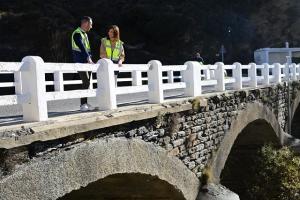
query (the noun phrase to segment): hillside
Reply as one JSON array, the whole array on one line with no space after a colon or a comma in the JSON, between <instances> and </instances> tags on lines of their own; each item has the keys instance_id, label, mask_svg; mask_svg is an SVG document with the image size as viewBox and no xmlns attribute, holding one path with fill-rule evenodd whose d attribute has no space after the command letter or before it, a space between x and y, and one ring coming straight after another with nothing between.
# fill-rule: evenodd
<instances>
[{"instance_id":1,"label":"hillside","mask_svg":"<svg viewBox=\"0 0 300 200\"><path fill-rule=\"evenodd\" d=\"M158 59L167 64L181 63L192 58L196 51L200 51L207 62L212 63L221 59L217 57L221 44L224 44L226 49L225 59L227 63L238 61L245 63L252 61L253 57L253 50L264 47L280 47L288 40L292 46L300 46L300 20L299 16L300 0L267 0L263 1L257 0L225 0L221 1L215 0L170 0L166 1L152 0L116 0L112 1L104 0L92 0L88 2L77 0L9 0L0 0L0 61L18 61L25 55L40 55L45 61L62 62L71 62L70 37L73 30L78 24L79 16L88 15L94 18L94 27L89 35L93 51L93 57L95 61L99 59L99 48L100 38L105 35L106 27L111 24L118 24L121 30L121 39L126 43L126 62L131 63L145 63L152 59Z\"/></svg>"}]
</instances>

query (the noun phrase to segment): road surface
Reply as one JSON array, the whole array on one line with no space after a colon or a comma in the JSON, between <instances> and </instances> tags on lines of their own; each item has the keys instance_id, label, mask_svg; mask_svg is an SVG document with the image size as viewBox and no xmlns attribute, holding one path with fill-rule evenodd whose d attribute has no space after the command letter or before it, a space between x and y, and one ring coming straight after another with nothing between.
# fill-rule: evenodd
<instances>
[{"instance_id":1,"label":"road surface","mask_svg":"<svg viewBox=\"0 0 300 200\"><path fill-rule=\"evenodd\" d=\"M79 113L80 99L70 99L66 100L48 101L48 109L49 117L54 116L65 115L73 113ZM12 106L0 106L0 126L3 126L20 122L22 122L22 105L14 105ZM119 107L122 106L140 104L144 104L148 103L148 97L146 92L142 93L135 94L117 95L117 103ZM164 92L164 98L174 98L183 97L183 90L170 90ZM96 106L96 98L87 98L90 105Z\"/></svg>"}]
</instances>

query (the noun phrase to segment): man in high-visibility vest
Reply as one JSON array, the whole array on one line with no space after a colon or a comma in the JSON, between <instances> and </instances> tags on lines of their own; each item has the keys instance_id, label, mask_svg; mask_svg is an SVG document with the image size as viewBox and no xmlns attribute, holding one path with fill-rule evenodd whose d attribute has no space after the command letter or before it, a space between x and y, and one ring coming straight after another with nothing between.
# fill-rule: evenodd
<instances>
[{"instance_id":1,"label":"man in high-visibility vest","mask_svg":"<svg viewBox=\"0 0 300 200\"><path fill-rule=\"evenodd\" d=\"M88 63L92 64L93 62L91 58L91 51L90 44L88 39L87 32L89 32L92 27L92 18L87 16L83 16L81 20L81 25L72 33L72 37L71 39L73 58L74 62L79 63ZM82 72L78 72L83 84L82 85L82 89L88 89L90 85L91 72L85 71L80 71ZM80 110L83 111L93 110L93 107L87 103L87 98L85 97L86 98L81 98L81 103Z\"/></svg>"}]
</instances>

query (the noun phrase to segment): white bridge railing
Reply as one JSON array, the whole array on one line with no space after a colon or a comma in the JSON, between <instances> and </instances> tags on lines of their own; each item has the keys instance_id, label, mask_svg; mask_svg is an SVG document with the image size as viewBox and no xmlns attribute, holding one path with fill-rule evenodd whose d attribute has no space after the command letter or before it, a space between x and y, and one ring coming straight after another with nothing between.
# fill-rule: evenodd
<instances>
[{"instance_id":1,"label":"white bridge railing","mask_svg":"<svg viewBox=\"0 0 300 200\"><path fill-rule=\"evenodd\" d=\"M109 110L117 108L117 95L147 92L149 103L162 103L164 100L164 90L182 89L185 96L190 97L200 96L203 93L222 91L227 89L238 90L248 87L266 86L270 84L276 84L288 80L289 74L292 81L300 79L299 66L295 64L287 65L276 64L270 65L269 64L257 65L253 63L246 65L241 65L239 62L232 65L225 65L221 62L214 65L201 65L197 62L188 61L183 65L163 66L160 62L155 60L151 61L147 64L136 65L132 64L126 64L122 67L118 67L109 60L103 58L96 64L60 63L45 63L40 57L28 56L18 63L12 62L0 62L0 74L14 74L14 82L0 82L0 88L11 87L15 87L15 95L4 95L0 96L0 106L4 106L18 104L22 104L24 121L43 121L48 119L47 102L57 100L87 97L96 97L97 106L101 110ZM63 74L68 73L76 73L79 71L91 71L96 73L97 80L90 79L92 83L97 83L97 88L93 90L93 84L86 90L77 90L65 91L63 86L73 84L82 84L81 80L64 80ZM114 71L131 72L131 78L118 78L117 82L130 81L132 86L120 87L116 87ZM45 73L53 73L54 81L48 81L45 80ZM46 92L46 85L54 85L54 91L50 92ZM147 78L141 75L147 71ZM174 72L181 73L175 77ZM143 81L149 82L143 85ZM176 78L179 82L174 81Z\"/></svg>"}]
</instances>

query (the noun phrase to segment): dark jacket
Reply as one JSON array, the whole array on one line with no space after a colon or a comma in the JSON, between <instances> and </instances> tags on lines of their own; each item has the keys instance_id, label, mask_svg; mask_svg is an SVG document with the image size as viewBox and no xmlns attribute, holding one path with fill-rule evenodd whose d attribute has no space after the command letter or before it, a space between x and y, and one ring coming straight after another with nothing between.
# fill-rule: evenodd
<instances>
[{"instance_id":1,"label":"dark jacket","mask_svg":"<svg viewBox=\"0 0 300 200\"><path fill-rule=\"evenodd\" d=\"M81 35L79 33L75 33L73 36L73 38L76 44L80 49L82 51L76 51L72 50L73 56L73 61L76 63L87 63L88 56L89 57L91 57L91 53L87 51L83 44Z\"/></svg>"}]
</instances>

